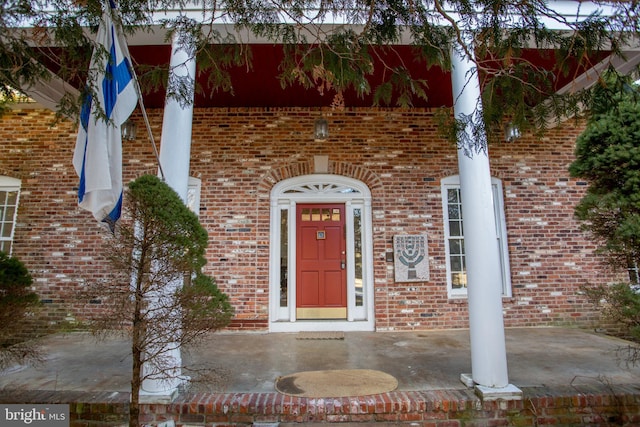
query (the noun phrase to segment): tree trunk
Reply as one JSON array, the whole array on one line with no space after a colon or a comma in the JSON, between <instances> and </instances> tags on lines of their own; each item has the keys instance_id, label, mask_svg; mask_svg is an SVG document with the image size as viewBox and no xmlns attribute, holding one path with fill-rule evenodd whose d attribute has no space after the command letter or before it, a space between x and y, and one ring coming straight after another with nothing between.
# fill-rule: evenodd
<instances>
[{"instance_id":1,"label":"tree trunk","mask_svg":"<svg viewBox=\"0 0 640 427\"><path fill-rule=\"evenodd\" d=\"M140 412L139 405L139 396L141 385L141 371L142 365L141 358L142 354L138 347L134 338L134 344L132 348L133 368L131 386L131 399L129 413L129 427L139 427L139 416ZM134 336L135 338L135 329L134 327Z\"/></svg>"},{"instance_id":2,"label":"tree trunk","mask_svg":"<svg viewBox=\"0 0 640 427\"><path fill-rule=\"evenodd\" d=\"M136 281L135 303L134 307L132 331L132 369L131 392L131 398L129 414L129 427L138 427L140 411L139 404L139 397L142 383L143 353L144 346L143 342L145 325L142 312L144 300L141 280L142 274L138 274Z\"/></svg>"}]
</instances>

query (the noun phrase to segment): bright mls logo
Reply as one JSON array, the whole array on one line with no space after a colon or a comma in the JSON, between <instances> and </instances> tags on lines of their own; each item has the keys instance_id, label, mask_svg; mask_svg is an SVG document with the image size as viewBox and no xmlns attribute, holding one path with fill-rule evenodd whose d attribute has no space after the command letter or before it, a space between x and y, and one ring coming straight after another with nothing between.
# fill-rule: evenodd
<instances>
[{"instance_id":1,"label":"bright mls logo","mask_svg":"<svg viewBox=\"0 0 640 427\"><path fill-rule=\"evenodd\" d=\"M69 420L69 405L63 404L46 405L42 404L35 405L23 404L13 404L9 405L0 405L0 425L4 427L17 426L67 427L70 425Z\"/></svg>"}]
</instances>

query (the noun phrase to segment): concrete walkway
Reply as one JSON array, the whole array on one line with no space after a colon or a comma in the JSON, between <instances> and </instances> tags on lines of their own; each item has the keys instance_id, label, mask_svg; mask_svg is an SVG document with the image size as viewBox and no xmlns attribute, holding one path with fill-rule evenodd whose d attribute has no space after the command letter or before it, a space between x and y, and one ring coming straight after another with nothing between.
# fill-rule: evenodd
<instances>
[{"instance_id":1,"label":"concrete walkway","mask_svg":"<svg viewBox=\"0 0 640 427\"><path fill-rule=\"evenodd\" d=\"M468 330L447 331L344 333L344 339L302 340L298 334L239 333L214 333L197 348L183 353L184 363L192 368L210 368L214 373L213 378L201 383L196 382L191 386L198 391L227 393L274 392L274 382L280 376L302 371L330 369L377 369L397 377L399 391L419 391L466 388L460 381L460 374L471 372ZM616 359L616 350L629 344L625 341L583 330L558 328L507 329L506 334L510 383L520 387L540 387L573 386L593 384L630 385L640 390L640 367L628 367ZM0 389L70 391L129 391L131 366L127 339L114 337L100 342L87 333L68 333L48 337L42 342L46 360L37 367L16 366L0 373ZM200 374L184 371L195 379Z\"/></svg>"}]
</instances>

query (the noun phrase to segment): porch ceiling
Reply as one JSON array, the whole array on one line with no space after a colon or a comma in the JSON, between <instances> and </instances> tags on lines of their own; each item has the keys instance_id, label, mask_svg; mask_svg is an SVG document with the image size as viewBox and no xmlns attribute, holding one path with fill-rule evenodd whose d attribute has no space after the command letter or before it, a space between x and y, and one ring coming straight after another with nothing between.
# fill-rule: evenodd
<instances>
[{"instance_id":1,"label":"porch ceiling","mask_svg":"<svg viewBox=\"0 0 640 427\"><path fill-rule=\"evenodd\" d=\"M284 55L282 45L255 44L251 46L252 67L230 67L233 92L213 91L207 83L208 76L203 73L197 73L200 89L196 94L195 107L257 107L264 108L303 107L329 107L333 100L334 92L321 93L315 88L305 88L298 84L283 89L278 78L280 72L279 67ZM407 45L392 46L393 52L379 50L376 54L383 58L386 65L395 65L402 61L405 66L409 67L414 77L427 81L427 100L415 99L413 106L429 108L453 106L450 72L437 67L427 68L424 63L416 60L415 47ZM131 55L135 64L159 65L168 63L170 56L170 45L138 45L130 46ZM555 59L552 51L544 51L531 49L524 52L523 56L538 66L548 69L553 67ZM372 107L374 102L371 94L360 98L353 90L344 94L345 107ZM161 108L164 104L165 94L163 90L145 94L145 105L149 108ZM556 75L555 87L559 90L584 71L572 66L568 73ZM379 63L369 81L372 89L385 80L384 67ZM394 99L389 106L395 106Z\"/></svg>"}]
</instances>

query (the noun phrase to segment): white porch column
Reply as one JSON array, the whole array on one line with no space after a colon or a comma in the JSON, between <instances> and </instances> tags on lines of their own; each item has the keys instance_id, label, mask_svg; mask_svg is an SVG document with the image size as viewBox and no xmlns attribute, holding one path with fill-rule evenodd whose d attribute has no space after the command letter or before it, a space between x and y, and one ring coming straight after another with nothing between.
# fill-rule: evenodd
<instances>
[{"instance_id":1,"label":"white porch column","mask_svg":"<svg viewBox=\"0 0 640 427\"><path fill-rule=\"evenodd\" d=\"M161 170L168 185L175 190L186 204L187 198L189 177L193 108L193 96L195 89L195 71L196 67L194 51L194 45L188 43L188 38L177 30L172 43L172 49L170 61L169 85L179 82L182 86L186 85L191 92L189 99L175 99L167 97L165 104L159 159ZM169 399L176 391L179 385L187 379L181 375L181 351L176 343L165 343L166 360L171 362L172 368L163 379L158 375L143 380L142 389L140 394L141 400L154 401ZM177 283L167 284L168 292L183 285L182 280ZM146 367L144 374L154 374L151 367Z\"/></svg>"},{"instance_id":2,"label":"white porch column","mask_svg":"<svg viewBox=\"0 0 640 427\"><path fill-rule=\"evenodd\" d=\"M176 32L173 39L169 74L169 84L177 84L184 88L186 84L190 93L189 99L175 99L171 97L167 97L165 104L159 157L165 180L180 196L186 204L189 178L191 138L192 134L193 100L195 88L195 76L196 66L194 44L188 44L187 37Z\"/></svg>"},{"instance_id":3,"label":"white porch column","mask_svg":"<svg viewBox=\"0 0 640 427\"><path fill-rule=\"evenodd\" d=\"M472 378L477 390L486 398L499 389L512 393L511 388L518 389L509 385L502 306L502 292L501 269L497 239L488 151L475 149L467 144L473 137L472 125L468 124L464 131L466 135L458 136L458 160L463 220L468 292L469 320L472 367ZM455 49L452 53L452 80L454 103L454 112L456 119L464 120L481 107L479 82L473 61ZM506 398L501 392L500 399Z\"/></svg>"}]
</instances>

